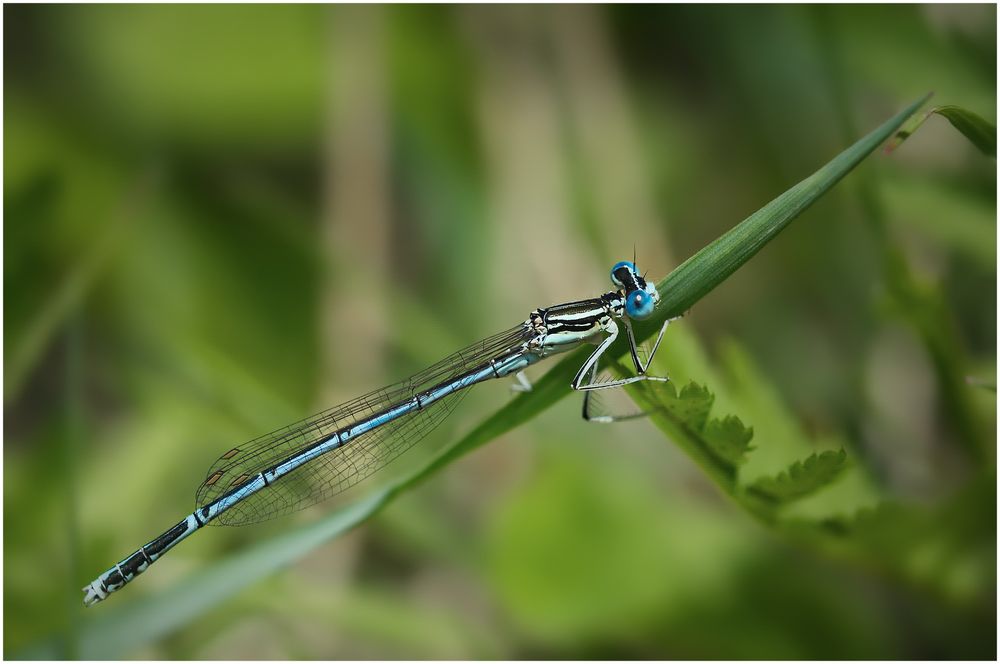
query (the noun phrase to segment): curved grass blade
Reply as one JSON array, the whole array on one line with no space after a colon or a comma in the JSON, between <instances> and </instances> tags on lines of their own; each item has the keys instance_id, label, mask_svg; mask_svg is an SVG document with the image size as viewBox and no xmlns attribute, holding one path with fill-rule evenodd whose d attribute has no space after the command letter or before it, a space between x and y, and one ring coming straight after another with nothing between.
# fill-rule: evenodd
<instances>
[{"instance_id":1,"label":"curved grass blade","mask_svg":"<svg viewBox=\"0 0 1000 664\"><path fill-rule=\"evenodd\" d=\"M984 154L996 158L996 145L997 141L996 126L977 114L959 106L953 105L946 105L933 108L916 118L896 133L886 147L886 153L894 150L908 138L933 114L938 114L945 118Z\"/></svg>"},{"instance_id":2,"label":"curved grass blade","mask_svg":"<svg viewBox=\"0 0 1000 664\"><path fill-rule=\"evenodd\" d=\"M353 505L340 510L322 520L256 546L185 579L168 592L135 601L84 622L79 653L84 658L114 658L154 640L194 620L251 583L300 558L315 547L353 528L375 514L401 492L422 482L458 458L528 420L571 392L567 384L585 358L587 348L569 355L553 367L536 383L534 391L517 396L459 441L447 447L422 468ZM653 334L666 317L674 317L686 311L745 263L804 210L823 195L889 137L926 101L927 97L915 101L819 169L688 259L657 285L663 301L656 317L635 329L641 341ZM21 654L25 657L42 657L53 652L56 645L48 641ZM610 357L621 357L625 350L624 344L609 349ZM144 615L143 621L134 620L135 615Z\"/></svg>"},{"instance_id":3,"label":"curved grass blade","mask_svg":"<svg viewBox=\"0 0 1000 664\"><path fill-rule=\"evenodd\" d=\"M997 132L995 124L989 122L980 116L959 106L948 105L935 108L933 112L943 116L959 131L986 155L996 157Z\"/></svg>"}]
</instances>

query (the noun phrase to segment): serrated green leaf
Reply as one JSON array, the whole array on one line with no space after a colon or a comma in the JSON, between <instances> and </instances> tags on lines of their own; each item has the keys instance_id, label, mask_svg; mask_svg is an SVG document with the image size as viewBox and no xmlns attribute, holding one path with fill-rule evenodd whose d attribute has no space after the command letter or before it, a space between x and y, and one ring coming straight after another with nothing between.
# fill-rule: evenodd
<instances>
[{"instance_id":1,"label":"serrated green leaf","mask_svg":"<svg viewBox=\"0 0 1000 664\"><path fill-rule=\"evenodd\" d=\"M692 382L685 386L678 395L673 385L669 383L653 387L654 393L658 394L667 410L682 422L687 427L693 431L700 433L704 429L714 398L707 388Z\"/></svg>"},{"instance_id":2,"label":"serrated green leaf","mask_svg":"<svg viewBox=\"0 0 1000 664\"><path fill-rule=\"evenodd\" d=\"M653 383L649 382L630 391L642 407L651 412L654 423L681 447L731 493L735 490L737 471L750 448L749 443L753 435L752 429L745 427L739 418L730 415L721 420L708 417L715 398L707 388L692 382L685 386L678 395L672 383Z\"/></svg>"},{"instance_id":3,"label":"serrated green leaf","mask_svg":"<svg viewBox=\"0 0 1000 664\"><path fill-rule=\"evenodd\" d=\"M786 470L776 476L760 478L747 487L747 492L775 504L784 504L811 494L835 481L848 465L846 452L842 450L813 454L804 461L794 463Z\"/></svg>"},{"instance_id":4,"label":"serrated green leaf","mask_svg":"<svg viewBox=\"0 0 1000 664\"><path fill-rule=\"evenodd\" d=\"M749 443L753 436L753 428L744 426L741 420L737 416L729 415L721 419L713 419L709 421L704 433L706 440L717 456L735 466L742 464L745 460L746 454L754 449Z\"/></svg>"}]
</instances>

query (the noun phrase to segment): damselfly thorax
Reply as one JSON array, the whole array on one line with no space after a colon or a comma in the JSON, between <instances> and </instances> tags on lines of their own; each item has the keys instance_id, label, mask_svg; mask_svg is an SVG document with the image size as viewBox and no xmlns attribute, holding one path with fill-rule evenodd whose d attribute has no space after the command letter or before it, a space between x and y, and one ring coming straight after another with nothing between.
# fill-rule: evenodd
<instances>
[{"instance_id":1,"label":"damselfly thorax","mask_svg":"<svg viewBox=\"0 0 1000 664\"><path fill-rule=\"evenodd\" d=\"M569 351L584 343L599 343L602 338L608 334L607 328L613 317L615 294L610 293L600 298L562 304L536 310L529 318L528 322L539 335L530 344L543 356Z\"/></svg>"}]
</instances>

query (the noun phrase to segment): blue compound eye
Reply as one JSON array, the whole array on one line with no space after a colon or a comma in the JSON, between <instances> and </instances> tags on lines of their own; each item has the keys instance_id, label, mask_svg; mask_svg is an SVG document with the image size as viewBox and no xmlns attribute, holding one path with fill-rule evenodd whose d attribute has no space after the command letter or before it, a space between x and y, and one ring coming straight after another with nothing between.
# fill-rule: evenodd
<instances>
[{"instance_id":1,"label":"blue compound eye","mask_svg":"<svg viewBox=\"0 0 1000 664\"><path fill-rule=\"evenodd\" d=\"M641 320L648 318L653 312L655 308L655 302L652 296L647 292L643 290L637 290L630 293L626 296L625 307L627 315L632 319Z\"/></svg>"},{"instance_id":2,"label":"blue compound eye","mask_svg":"<svg viewBox=\"0 0 1000 664\"><path fill-rule=\"evenodd\" d=\"M624 285L623 281L615 274L622 269L626 269L633 274L636 274L637 269L634 263L627 261L620 261L613 266L610 274L611 282L615 285L621 287Z\"/></svg>"}]
</instances>

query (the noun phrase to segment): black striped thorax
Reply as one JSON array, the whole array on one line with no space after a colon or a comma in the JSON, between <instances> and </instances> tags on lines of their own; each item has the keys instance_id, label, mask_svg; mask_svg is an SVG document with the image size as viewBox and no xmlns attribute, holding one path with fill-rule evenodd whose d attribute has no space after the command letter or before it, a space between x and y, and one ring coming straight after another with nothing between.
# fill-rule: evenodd
<instances>
[{"instance_id":1,"label":"black striped thorax","mask_svg":"<svg viewBox=\"0 0 1000 664\"><path fill-rule=\"evenodd\" d=\"M546 336L567 335L584 337L596 334L604 328L609 318L623 316L624 298L620 292L611 292L596 298L560 304L534 311L526 323L538 334L537 341L541 342Z\"/></svg>"}]
</instances>

